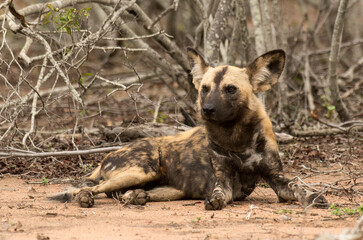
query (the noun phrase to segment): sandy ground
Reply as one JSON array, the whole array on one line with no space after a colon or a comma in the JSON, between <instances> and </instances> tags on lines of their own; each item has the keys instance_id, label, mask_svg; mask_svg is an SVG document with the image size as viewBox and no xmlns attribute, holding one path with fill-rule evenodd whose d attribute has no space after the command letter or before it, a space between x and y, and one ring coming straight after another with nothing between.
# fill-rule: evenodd
<instances>
[{"instance_id":1,"label":"sandy ground","mask_svg":"<svg viewBox=\"0 0 363 240\"><path fill-rule=\"evenodd\" d=\"M194 200L156 203L148 203L144 207L132 206L124 206L113 199L108 199L102 194L95 199L95 207L87 209L80 208L77 203L60 203L48 201L46 197L64 189L67 185L51 184L39 184L40 180L31 180L30 182L14 177L2 177L0 181L0 213L1 221L0 240L21 239L130 239L313 239L318 233L327 232L337 234L341 233L344 228L352 227L360 215L333 216L330 209L310 209L304 212L303 208L298 204L276 203L276 197L271 189L258 187L248 199L242 202L236 202L221 211L204 211L203 202ZM347 198L328 195L328 202L343 203L349 202ZM249 220L245 218L252 204L255 208Z\"/></svg>"}]
</instances>

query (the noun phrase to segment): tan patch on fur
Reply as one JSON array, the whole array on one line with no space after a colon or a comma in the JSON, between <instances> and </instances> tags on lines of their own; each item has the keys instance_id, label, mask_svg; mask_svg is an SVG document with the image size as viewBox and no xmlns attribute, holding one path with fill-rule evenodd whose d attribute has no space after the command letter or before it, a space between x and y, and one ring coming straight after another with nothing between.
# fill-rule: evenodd
<instances>
[{"instance_id":1,"label":"tan patch on fur","mask_svg":"<svg viewBox=\"0 0 363 240\"><path fill-rule=\"evenodd\" d=\"M84 187L80 189L75 190L72 195L76 195L79 191L89 191L96 195L100 193L117 191L119 190L128 188L133 186L145 184L154 180L158 178L158 176L155 172L151 172L146 174L142 168L138 167L124 167L118 169L114 171L106 171L101 173L102 177L106 180L97 185L93 187Z\"/></svg>"},{"instance_id":2,"label":"tan patch on fur","mask_svg":"<svg viewBox=\"0 0 363 240\"><path fill-rule=\"evenodd\" d=\"M165 187L158 187L148 191L148 195L149 195L151 201L171 201L180 199L184 197L185 196L184 191L167 186L163 186Z\"/></svg>"}]
</instances>

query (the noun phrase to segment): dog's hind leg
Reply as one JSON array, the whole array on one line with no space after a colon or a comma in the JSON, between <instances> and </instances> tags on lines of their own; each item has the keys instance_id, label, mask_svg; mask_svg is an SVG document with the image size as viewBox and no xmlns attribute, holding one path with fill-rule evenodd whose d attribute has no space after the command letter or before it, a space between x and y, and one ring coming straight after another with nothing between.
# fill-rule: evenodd
<instances>
[{"instance_id":1,"label":"dog's hind leg","mask_svg":"<svg viewBox=\"0 0 363 240\"><path fill-rule=\"evenodd\" d=\"M172 201L181 199L186 196L185 195L184 191L177 189L173 187L167 186L163 186L161 187L157 187L148 191L147 192L150 198L150 201L160 202L161 201Z\"/></svg>"},{"instance_id":2,"label":"dog's hind leg","mask_svg":"<svg viewBox=\"0 0 363 240\"><path fill-rule=\"evenodd\" d=\"M143 205L147 202L152 201L157 202L168 201L172 201L182 199L185 195L184 191L168 186L164 186L160 187L157 187L152 189L148 191L144 191L143 189L128 190L124 195L123 193L121 200L125 202L126 203L128 203L136 205Z\"/></svg>"},{"instance_id":3,"label":"dog's hind leg","mask_svg":"<svg viewBox=\"0 0 363 240\"><path fill-rule=\"evenodd\" d=\"M147 183L152 181L156 181L159 177L158 173L153 171L145 172L144 168L136 166L131 167L126 169L120 169L109 172L107 174L106 180L95 186L91 187L84 187L80 189L75 190L73 193L81 206L82 207L90 207L94 204L90 199L94 195L101 193L108 193L115 192L127 189L131 187L137 186L141 186Z\"/></svg>"}]
</instances>

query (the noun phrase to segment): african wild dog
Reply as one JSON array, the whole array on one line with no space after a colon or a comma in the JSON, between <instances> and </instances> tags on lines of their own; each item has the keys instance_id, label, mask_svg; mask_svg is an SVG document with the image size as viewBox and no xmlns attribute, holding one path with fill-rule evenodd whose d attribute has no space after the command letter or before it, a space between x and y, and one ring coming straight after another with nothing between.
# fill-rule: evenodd
<instances>
[{"instance_id":1,"label":"african wild dog","mask_svg":"<svg viewBox=\"0 0 363 240\"><path fill-rule=\"evenodd\" d=\"M268 90L272 85L276 83L283 69L285 60L285 53L281 50L270 51L259 57L245 69L231 66L210 67L195 49L188 49L188 57L192 70L193 82L198 92L198 106L204 125L173 136L141 139L107 155L103 161L87 179L97 185L79 188L65 194L61 194L52 198L67 200L76 197L82 207L89 207L93 205L93 194L106 193L109 197L114 193L121 193L121 198L133 204L144 204L148 201L162 201L182 199L205 199L205 209L210 210L218 210L234 200L241 200L250 195L260 177L264 179L276 193L280 201L299 200L303 206L313 203L326 203L325 198L316 193L308 191L295 184L289 184L290 180L283 176L277 145L270 120L262 104L254 93Z\"/></svg>"}]
</instances>

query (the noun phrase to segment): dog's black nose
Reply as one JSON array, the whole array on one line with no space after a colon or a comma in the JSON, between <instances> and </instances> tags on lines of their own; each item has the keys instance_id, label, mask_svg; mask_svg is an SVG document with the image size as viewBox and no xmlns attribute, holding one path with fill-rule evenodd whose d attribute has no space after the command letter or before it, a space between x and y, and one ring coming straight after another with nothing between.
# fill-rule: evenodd
<instances>
[{"instance_id":1,"label":"dog's black nose","mask_svg":"<svg viewBox=\"0 0 363 240\"><path fill-rule=\"evenodd\" d=\"M211 115L215 113L215 108L214 104L205 104L204 106L203 104L202 110L203 108L203 113L207 115Z\"/></svg>"}]
</instances>

